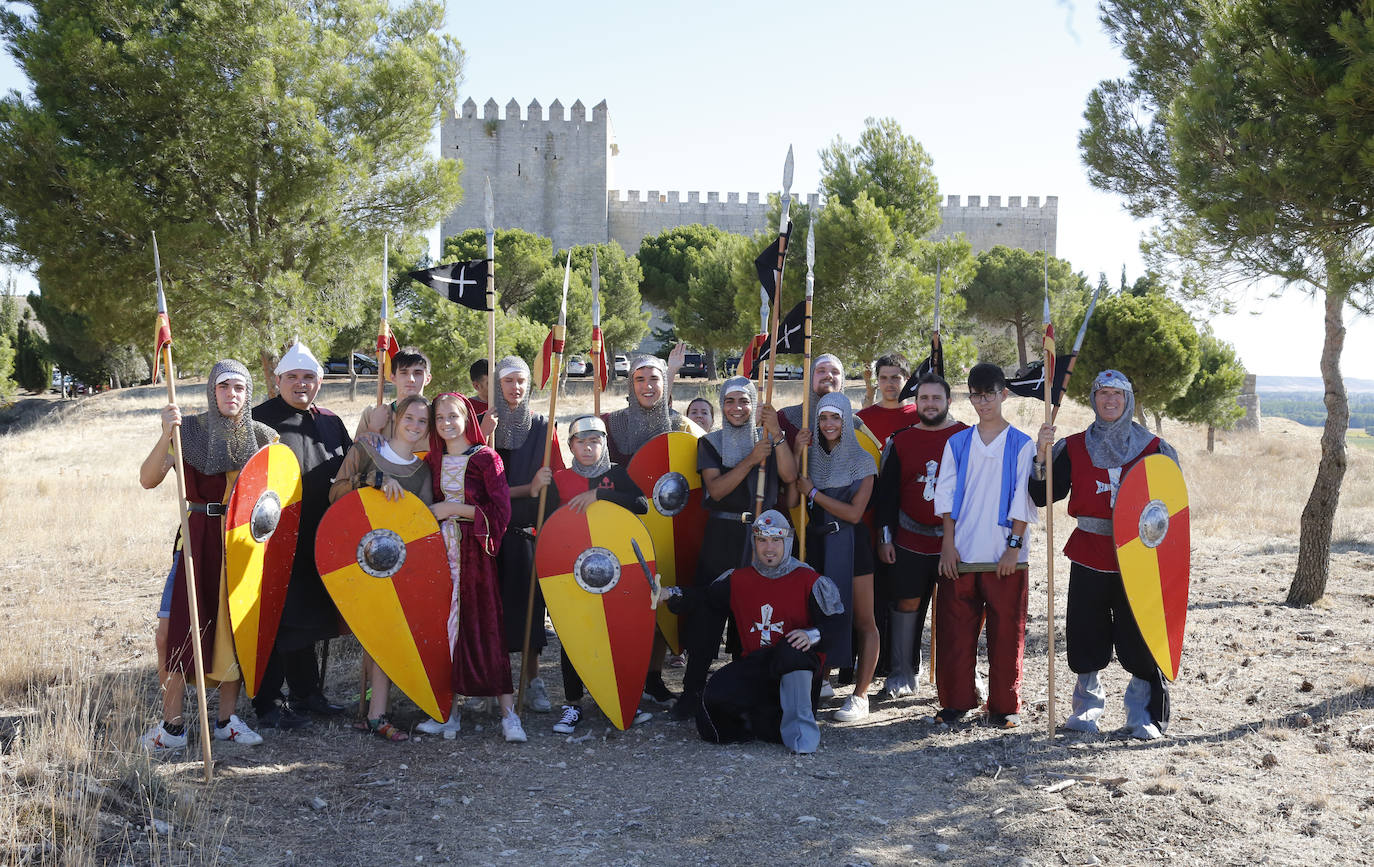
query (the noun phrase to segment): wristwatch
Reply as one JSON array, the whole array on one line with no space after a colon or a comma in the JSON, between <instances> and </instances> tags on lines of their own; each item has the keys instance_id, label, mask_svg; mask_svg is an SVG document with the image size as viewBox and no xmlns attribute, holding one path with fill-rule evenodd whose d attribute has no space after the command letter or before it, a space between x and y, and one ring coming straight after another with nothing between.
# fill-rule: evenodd
<instances>
[{"instance_id":1,"label":"wristwatch","mask_svg":"<svg viewBox=\"0 0 1374 867\"><path fill-rule=\"evenodd\" d=\"M1009 534L1006 541L1008 549L1018 549L1023 547L1023 536L1015 534Z\"/></svg>"}]
</instances>

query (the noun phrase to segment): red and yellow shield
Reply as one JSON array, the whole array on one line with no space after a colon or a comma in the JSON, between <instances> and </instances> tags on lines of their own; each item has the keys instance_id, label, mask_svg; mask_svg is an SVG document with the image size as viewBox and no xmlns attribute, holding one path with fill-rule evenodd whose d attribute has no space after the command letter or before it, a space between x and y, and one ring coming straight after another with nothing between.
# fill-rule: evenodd
<instances>
[{"instance_id":1,"label":"red and yellow shield","mask_svg":"<svg viewBox=\"0 0 1374 867\"><path fill-rule=\"evenodd\" d=\"M697 438L689 433L675 431L658 435L641 447L627 466L627 472L650 501L649 512L640 519L652 538L663 586L690 585L693 581L706 526L707 514L703 505L704 491L697 467ZM670 647L677 653L681 651L677 617L661 605L658 614L658 625Z\"/></svg>"},{"instance_id":2,"label":"red and yellow shield","mask_svg":"<svg viewBox=\"0 0 1374 867\"><path fill-rule=\"evenodd\" d=\"M638 542L651 572L656 569L650 535L636 515L613 503L597 501L579 515L564 507L557 510L543 526L537 542L535 564L544 598L564 649L597 704L618 729L628 729L637 711L651 657L655 623L652 587L636 557L631 542Z\"/></svg>"},{"instance_id":3,"label":"red and yellow shield","mask_svg":"<svg viewBox=\"0 0 1374 867\"><path fill-rule=\"evenodd\" d=\"M1190 542L1187 488L1178 464L1166 456L1157 454L1146 457L1129 470L1120 486L1113 511L1113 534L1126 595L1139 628L1165 678L1175 680L1179 668L1187 612L1190 560Z\"/></svg>"},{"instance_id":4,"label":"red and yellow shield","mask_svg":"<svg viewBox=\"0 0 1374 867\"><path fill-rule=\"evenodd\" d=\"M289 447L275 443L258 451L238 473L228 502L225 524L225 558L229 613L237 655L248 695L255 697L275 641L295 557L301 508L302 484L298 460Z\"/></svg>"},{"instance_id":5,"label":"red and yellow shield","mask_svg":"<svg viewBox=\"0 0 1374 867\"><path fill-rule=\"evenodd\" d=\"M400 501L389 502L378 489L364 488L348 494L332 505L322 520L316 540L316 564L328 592L361 645L386 674L418 707L437 720L447 720L452 702L452 663L448 625L453 586L445 545L436 519L420 499L407 492Z\"/></svg>"}]
</instances>

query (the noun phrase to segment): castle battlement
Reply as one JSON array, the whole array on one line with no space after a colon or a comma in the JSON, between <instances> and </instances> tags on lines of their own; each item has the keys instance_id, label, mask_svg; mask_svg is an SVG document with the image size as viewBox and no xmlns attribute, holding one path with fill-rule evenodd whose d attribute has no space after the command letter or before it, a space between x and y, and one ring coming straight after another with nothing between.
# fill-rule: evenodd
<instances>
[{"instance_id":1,"label":"castle battlement","mask_svg":"<svg viewBox=\"0 0 1374 867\"><path fill-rule=\"evenodd\" d=\"M558 98L545 107L535 98L524 106L512 98L502 107L491 97L480 106L470 96L441 125L440 154L463 161L464 200L440 227L444 238L484 224L483 181L491 179L498 228L518 228L552 238L556 248L614 240L633 255L643 238L676 226L700 223L747 235L774 228L768 219L769 193L698 191L620 190L613 181L613 159L619 152L604 99L589 110L580 99L566 108ZM942 238L964 233L976 253L999 244L1055 254L1058 197L1029 196L989 197L949 195L940 207L942 225L931 237ZM822 205L821 195L813 193L793 198L816 210Z\"/></svg>"}]
</instances>

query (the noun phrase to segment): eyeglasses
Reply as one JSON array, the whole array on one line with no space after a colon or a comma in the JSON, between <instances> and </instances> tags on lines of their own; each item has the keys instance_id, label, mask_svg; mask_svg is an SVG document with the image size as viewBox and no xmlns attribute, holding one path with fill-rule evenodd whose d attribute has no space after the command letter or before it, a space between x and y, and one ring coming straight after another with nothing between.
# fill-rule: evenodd
<instances>
[{"instance_id":1,"label":"eyeglasses","mask_svg":"<svg viewBox=\"0 0 1374 867\"><path fill-rule=\"evenodd\" d=\"M969 399L973 404L992 402L1000 393L1001 389L991 392L970 392Z\"/></svg>"}]
</instances>

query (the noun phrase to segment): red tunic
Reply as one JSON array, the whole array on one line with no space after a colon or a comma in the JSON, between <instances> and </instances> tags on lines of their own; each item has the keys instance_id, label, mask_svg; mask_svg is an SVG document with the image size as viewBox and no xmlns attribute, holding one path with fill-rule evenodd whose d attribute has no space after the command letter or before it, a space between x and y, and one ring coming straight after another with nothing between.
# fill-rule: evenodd
<instances>
[{"instance_id":1,"label":"red tunic","mask_svg":"<svg viewBox=\"0 0 1374 867\"><path fill-rule=\"evenodd\" d=\"M735 568L730 575L730 605L741 640L743 656L763 648L783 641L788 633L795 629L808 629L814 627L809 608L809 600L815 583L820 577L816 571L804 565L779 578L767 578L756 571L752 566Z\"/></svg>"},{"instance_id":2,"label":"red tunic","mask_svg":"<svg viewBox=\"0 0 1374 867\"><path fill-rule=\"evenodd\" d=\"M900 511L917 523L932 527L941 527L943 522L935 513L934 504L935 488L943 452L948 438L969 427L960 421L945 428L934 431L914 426L898 432L893 437L887 461L896 460L900 489ZM940 554L942 539L934 534L924 534L903 528L899 524L894 539L896 544L910 551L925 554Z\"/></svg>"},{"instance_id":3,"label":"red tunic","mask_svg":"<svg viewBox=\"0 0 1374 867\"><path fill-rule=\"evenodd\" d=\"M1067 505L1068 514L1075 517L1092 517L1111 521L1113 517L1112 500L1113 488L1108 470L1094 466L1086 447L1084 431L1065 438L1065 445L1071 468L1071 487ZM1114 541L1110 535L1091 533L1075 527L1063 549L1068 560L1098 571L1109 572L1119 571ZM1160 439L1156 437L1134 458L1123 466L1117 482L1118 486L1131 467L1146 456L1159 452Z\"/></svg>"},{"instance_id":4,"label":"red tunic","mask_svg":"<svg viewBox=\"0 0 1374 867\"><path fill-rule=\"evenodd\" d=\"M903 428L919 423L920 419L917 407L913 404L904 404L895 408L883 407L879 402L857 411L855 415L863 421L880 445L885 444L889 437Z\"/></svg>"},{"instance_id":5,"label":"red tunic","mask_svg":"<svg viewBox=\"0 0 1374 867\"><path fill-rule=\"evenodd\" d=\"M575 497L592 489L591 480L570 468L557 470L553 475L553 481L558 491L560 502L565 504ZM615 489L609 474L601 476L601 483L596 487L611 489Z\"/></svg>"},{"instance_id":6,"label":"red tunic","mask_svg":"<svg viewBox=\"0 0 1374 867\"><path fill-rule=\"evenodd\" d=\"M181 539L178 530L178 543L184 557L176 559L176 571L168 625L167 670L194 675L194 663L184 558L189 552L194 570L201 642L206 672L223 671L234 659L216 660L214 655L224 554L224 518L194 511L189 514L190 540ZM184 462L187 501L193 503L223 503L227 498L227 474L206 475Z\"/></svg>"}]
</instances>

